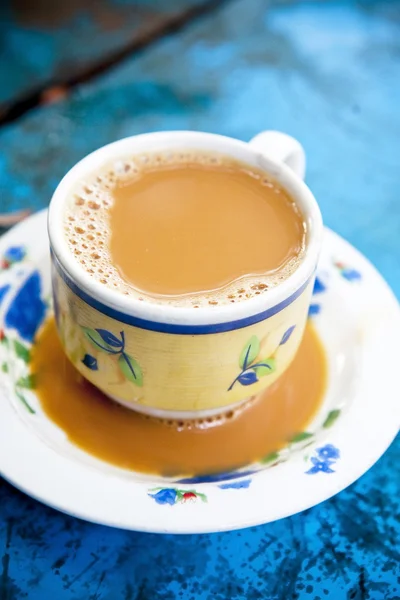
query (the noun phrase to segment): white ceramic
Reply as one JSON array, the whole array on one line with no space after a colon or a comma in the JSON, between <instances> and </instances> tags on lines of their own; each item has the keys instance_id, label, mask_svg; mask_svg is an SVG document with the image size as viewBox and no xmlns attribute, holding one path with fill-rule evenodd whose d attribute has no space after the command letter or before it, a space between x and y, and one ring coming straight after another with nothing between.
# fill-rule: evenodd
<instances>
[{"instance_id":1,"label":"white ceramic","mask_svg":"<svg viewBox=\"0 0 400 600\"><path fill-rule=\"evenodd\" d=\"M72 168L60 183L52 199L49 210L49 231L53 263L53 285L58 327L64 350L81 374L109 396L131 408L153 415L178 418L197 417L213 414L254 396L273 383L289 365L299 346L305 324L322 237L322 219L317 203L302 179L305 167L304 151L296 140L280 132L263 132L248 143L213 134L175 131L140 135L118 141L95 151ZM306 251L299 267L282 283L252 298L216 306L203 303L195 310L189 307L140 300L134 296L127 296L101 284L83 269L68 248L64 231L65 204L77 185L102 168L133 156L139 161L143 153L189 150L214 152L231 157L259 169L286 189L302 211L307 227ZM264 366L272 355L273 359L262 377L257 375L256 364ZM85 346L86 361L76 351L77 345ZM95 354L106 361L106 368L101 368ZM122 378L119 384L115 383L116 371ZM246 356L255 358L251 365ZM242 285L237 281L236 290Z\"/></svg>"},{"instance_id":2,"label":"white ceramic","mask_svg":"<svg viewBox=\"0 0 400 600\"><path fill-rule=\"evenodd\" d=\"M0 321L2 343L0 347L0 473L14 485L33 497L59 510L90 521L133 530L169 533L195 533L229 530L268 522L291 515L317 504L342 490L368 470L387 448L398 431L399 421L398 341L400 334L400 310L395 297L372 265L354 248L333 232L325 230L323 248L310 313L327 350L329 369L328 387L321 410L305 432L267 463L251 465L238 471L209 477L180 481L145 476L113 467L91 456L69 443L63 432L46 419L34 390L29 389L28 367L30 339L44 314L51 295L49 253L46 238L46 212L41 212L14 228L0 240Z\"/></svg>"}]
</instances>

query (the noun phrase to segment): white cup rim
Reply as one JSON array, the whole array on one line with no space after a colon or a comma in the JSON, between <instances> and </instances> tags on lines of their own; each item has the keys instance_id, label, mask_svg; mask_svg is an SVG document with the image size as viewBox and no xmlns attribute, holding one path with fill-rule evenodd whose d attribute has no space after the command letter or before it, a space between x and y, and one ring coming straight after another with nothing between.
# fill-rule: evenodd
<instances>
[{"instance_id":1,"label":"white cup rim","mask_svg":"<svg viewBox=\"0 0 400 600\"><path fill-rule=\"evenodd\" d=\"M51 249L67 279L73 282L75 287L83 292L83 297L88 297L118 313L145 321L164 324L201 326L237 322L263 314L297 296L314 274L322 242L323 228L321 213L315 198L304 182L286 165L268 158L248 143L217 134L187 131L165 131L138 135L125 138L104 146L88 155L72 167L57 186L50 203L48 219L48 227ZM307 225L307 243L304 255L298 267L281 283L258 296L227 305L200 306L195 310L191 307L141 301L106 287L92 278L80 267L71 254L64 234L63 213L66 199L76 183L114 159L150 151L159 151L177 148L219 152L261 169L284 187L300 207Z\"/></svg>"}]
</instances>

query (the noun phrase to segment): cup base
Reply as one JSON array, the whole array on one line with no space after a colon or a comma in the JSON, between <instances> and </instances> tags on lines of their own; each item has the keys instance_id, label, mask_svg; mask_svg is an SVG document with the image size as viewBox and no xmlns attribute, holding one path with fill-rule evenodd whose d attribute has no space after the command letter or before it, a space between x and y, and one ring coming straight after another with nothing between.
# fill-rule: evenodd
<instances>
[{"instance_id":1,"label":"cup base","mask_svg":"<svg viewBox=\"0 0 400 600\"><path fill-rule=\"evenodd\" d=\"M104 394L110 399L125 407L150 417L167 420L195 420L219 416L219 415L223 415L232 410L236 410L240 406L250 401L251 397L245 399L227 406L207 410L191 411L175 411L159 409L141 405L142 404L128 402L120 399L110 394Z\"/></svg>"}]
</instances>

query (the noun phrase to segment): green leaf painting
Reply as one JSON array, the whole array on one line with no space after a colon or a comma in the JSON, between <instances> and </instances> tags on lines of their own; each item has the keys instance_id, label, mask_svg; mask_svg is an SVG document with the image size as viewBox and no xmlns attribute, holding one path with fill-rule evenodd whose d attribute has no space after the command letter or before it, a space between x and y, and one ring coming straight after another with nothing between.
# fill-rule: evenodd
<instances>
[{"instance_id":1,"label":"green leaf painting","mask_svg":"<svg viewBox=\"0 0 400 600\"><path fill-rule=\"evenodd\" d=\"M22 377L19 378L16 383L16 386L27 389L34 389L35 385L35 375L33 374L29 374L29 375Z\"/></svg>"},{"instance_id":2,"label":"green leaf painting","mask_svg":"<svg viewBox=\"0 0 400 600\"><path fill-rule=\"evenodd\" d=\"M123 352L118 359L118 364L120 369L125 377L130 381L140 387L143 385L143 377L142 372L138 363L134 358Z\"/></svg>"},{"instance_id":3,"label":"green leaf painting","mask_svg":"<svg viewBox=\"0 0 400 600\"><path fill-rule=\"evenodd\" d=\"M30 359L30 352L29 348L28 348L17 340L14 340L14 349L17 356L22 359L25 363L29 363Z\"/></svg>"},{"instance_id":4,"label":"green leaf painting","mask_svg":"<svg viewBox=\"0 0 400 600\"><path fill-rule=\"evenodd\" d=\"M33 409L27 401L22 393L17 390L15 392L18 398L28 411L31 414L35 414L35 410Z\"/></svg>"},{"instance_id":5,"label":"green leaf painting","mask_svg":"<svg viewBox=\"0 0 400 600\"><path fill-rule=\"evenodd\" d=\"M139 364L135 358L125 352L125 335L123 331L119 331L119 336L112 332L101 328L94 329L86 327L82 327L85 337L96 350L118 357L118 365L120 370L126 379L139 387L143 386L143 374ZM93 370L98 370L97 358L86 353L81 362Z\"/></svg>"},{"instance_id":6,"label":"green leaf painting","mask_svg":"<svg viewBox=\"0 0 400 600\"><path fill-rule=\"evenodd\" d=\"M293 436L290 440L291 443L298 443L306 440L312 438L314 434L309 432L302 432Z\"/></svg>"},{"instance_id":7,"label":"green leaf painting","mask_svg":"<svg viewBox=\"0 0 400 600\"><path fill-rule=\"evenodd\" d=\"M275 359L271 358L267 358L269 359L260 360L259 362L260 366L256 366L255 365L254 370L256 373L257 377L263 377L272 373L276 370L276 363Z\"/></svg>"},{"instance_id":8,"label":"green leaf painting","mask_svg":"<svg viewBox=\"0 0 400 600\"><path fill-rule=\"evenodd\" d=\"M279 452L278 452L274 451L276 452L271 452L264 457L262 458L260 462L263 464L269 464L275 462L279 459L280 455Z\"/></svg>"},{"instance_id":9,"label":"green leaf painting","mask_svg":"<svg viewBox=\"0 0 400 600\"><path fill-rule=\"evenodd\" d=\"M259 338L254 334L245 345L239 356L239 364L241 371L235 378L229 386L227 391L232 390L235 385L239 384L243 386L250 386L260 381L260 379L277 371L277 354L280 347L288 341L295 327L293 324L286 332L283 336L280 342L270 356L264 359L260 358L261 344Z\"/></svg>"},{"instance_id":10,"label":"green leaf painting","mask_svg":"<svg viewBox=\"0 0 400 600\"><path fill-rule=\"evenodd\" d=\"M86 327L82 327L82 329L86 338L91 344L94 348L106 351L112 351L112 348L107 345L103 340L100 334L94 329Z\"/></svg>"},{"instance_id":11,"label":"green leaf painting","mask_svg":"<svg viewBox=\"0 0 400 600\"><path fill-rule=\"evenodd\" d=\"M258 354L260 347L260 343L258 338L254 334L246 344L243 349L240 355L239 360L239 364L240 368L244 370L254 361Z\"/></svg>"},{"instance_id":12,"label":"green leaf painting","mask_svg":"<svg viewBox=\"0 0 400 600\"><path fill-rule=\"evenodd\" d=\"M339 409L334 409L329 412L323 424L323 428L329 428L335 423L341 412Z\"/></svg>"}]
</instances>

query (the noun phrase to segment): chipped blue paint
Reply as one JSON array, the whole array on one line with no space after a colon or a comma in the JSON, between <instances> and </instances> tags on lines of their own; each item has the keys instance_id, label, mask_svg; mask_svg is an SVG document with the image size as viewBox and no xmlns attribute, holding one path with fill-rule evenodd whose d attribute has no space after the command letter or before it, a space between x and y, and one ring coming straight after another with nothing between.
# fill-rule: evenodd
<instances>
[{"instance_id":1,"label":"chipped blue paint","mask_svg":"<svg viewBox=\"0 0 400 600\"><path fill-rule=\"evenodd\" d=\"M231 0L226 7L159 42L92 83L81 87L68 101L34 111L15 124L0 130L0 179L2 183L2 210L29 206L35 210L46 205L59 179L72 164L92 149L120 137L149 130L187 128L212 131L248 139L262 128L279 128L299 138L308 153L307 181L320 203L326 223L364 251L400 296L398 162L400 75L400 2L394 1L270 2L266 0ZM398 522L400 483L394 469L400 462L400 438L365 476L339 495L304 513L271 524L242 531L206 536L160 536L121 531L79 521L43 506L0 481L0 599L65 600L88 598L95 600L191 599L304 600L339 599L370 600L393 599L399 597L400 529ZM37 32L29 31L29 37L14 43L17 52L40 65L36 52L46 54ZM265 502L273 502L273 487L265 497ZM314 477L303 477L311 486Z\"/></svg>"}]
</instances>

